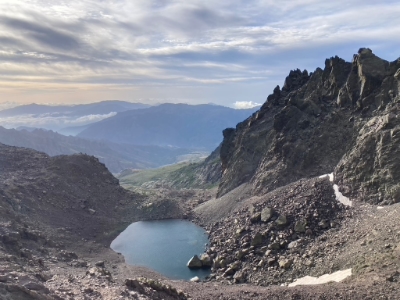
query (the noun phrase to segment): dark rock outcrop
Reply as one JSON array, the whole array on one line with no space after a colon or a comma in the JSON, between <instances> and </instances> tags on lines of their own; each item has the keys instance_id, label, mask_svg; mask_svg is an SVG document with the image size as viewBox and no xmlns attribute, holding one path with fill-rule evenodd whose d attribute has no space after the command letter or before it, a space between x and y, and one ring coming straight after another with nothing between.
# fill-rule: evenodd
<instances>
[{"instance_id":1,"label":"dark rock outcrop","mask_svg":"<svg viewBox=\"0 0 400 300\"><path fill-rule=\"evenodd\" d=\"M396 136L398 124L400 61L388 62L374 55L370 49L361 48L351 64L336 56L326 60L324 69L317 68L313 73L298 70L290 72L281 90L278 85L262 107L250 117L237 125L235 129L225 129L221 149L222 177L217 196L221 196L245 182L252 184L252 194L261 194L295 181L301 178L308 178L336 171L337 181L345 193L349 194L350 186L355 187L353 195L363 196L365 200L375 203L381 202L392 203L400 200L400 189L395 182L400 180L400 173L396 172L399 143ZM371 196L365 197L369 192Z\"/></svg>"}]
</instances>

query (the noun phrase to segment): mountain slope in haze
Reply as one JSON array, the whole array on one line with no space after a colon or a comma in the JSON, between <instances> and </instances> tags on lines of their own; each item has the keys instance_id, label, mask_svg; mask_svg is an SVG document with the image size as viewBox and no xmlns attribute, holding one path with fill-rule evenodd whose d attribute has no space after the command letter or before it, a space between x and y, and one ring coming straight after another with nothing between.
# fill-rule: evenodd
<instances>
[{"instance_id":1,"label":"mountain slope in haze","mask_svg":"<svg viewBox=\"0 0 400 300\"><path fill-rule=\"evenodd\" d=\"M226 107L213 105L162 104L162 105L141 110L135 110L119 113L115 116L99 122L90 126L85 130L81 132L78 136L86 138L111 141L121 143L121 142L142 145L153 145L166 146L171 145L176 147L197 148L201 148L211 150L215 149L220 143L222 137L221 133L224 128L234 125L241 120L248 117L256 109L242 110L237 110Z\"/></svg>"},{"instance_id":2,"label":"mountain slope in haze","mask_svg":"<svg viewBox=\"0 0 400 300\"><path fill-rule=\"evenodd\" d=\"M317 68L313 73L297 70L291 71L282 88L277 86L259 111L233 128L224 130L224 138L221 149L222 177L219 189L219 197L244 183L251 183L252 193L261 194L273 190L302 178L309 178L335 171L335 180L344 194L373 203L391 203L400 201L400 164L399 155L400 143L398 133L400 129L400 59L392 62L385 61L374 55L370 49L361 48L350 64L337 56L326 60L324 70Z\"/></svg>"},{"instance_id":3,"label":"mountain slope in haze","mask_svg":"<svg viewBox=\"0 0 400 300\"><path fill-rule=\"evenodd\" d=\"M154 168L178 162L182 156L193 152L189 149L152 146L139 146L127 144L118 144L109 142L88 140L71 136L67 137L51 131L36 129L30 132L23 130L6 129L0 126L0 142L8 145L29 148L44 152L52 156L64 154L70 154L85 153L96 156L99 160L105 164L110 171L116 173L126 169L133 169Z\"/></svg>"},{"instance_id":4,"label":"mountain slope in haze","mask_svg":"<svg viewBox=\"0 0 400 300\"><path fill-rule=\"evenodd\" d=\"M145 104L139 103L133 103L124 101L114 100L110 100L108 101L104 101L93 103L88 104L68 105L60 105L54 106L38 104L31 104L19 106L12 108L0 111L0 117L10 117L28 114L38 115L47 114L51 114L75 116L83 116L93 114L107 114L111 112L120 112L128 110L137 109L147 108L151 106Z\"/></svg>"},{"instance_id":5,"label":"mountain slope in haze","mask_svg":"<svg viewBox=\"0 0 400 300\"><path fill-rule=\"evenodd\" d=\"M185 162L150 170L134 170L136 171L127 170L118 175L121 185L129 189L138 187L147 188L160 188L187 189L209 189L217 186L221 177L220 147L219 147L206 158L202 161L198 162Z\"/></svg>"},{"instance_id":6,"label":"mountain slope in haze","mask_svg":"<svg viewBox=\"0 0 400 300\"><path fill-rule=\"evenodd\" d=\"M67 128L64 132L68 134L76 134L84 129L79 127L96 122L115 115L119 112L129 110L147 108L149 105L138 103L133 103L121 101L105 101L96 103L66 106L66 105L55 106L32 104L20 106L0 111L0 126L7 128L15 128L26 127L41 128L56 131L62 131L62 129Z\"/></svg>"}]
</instances>

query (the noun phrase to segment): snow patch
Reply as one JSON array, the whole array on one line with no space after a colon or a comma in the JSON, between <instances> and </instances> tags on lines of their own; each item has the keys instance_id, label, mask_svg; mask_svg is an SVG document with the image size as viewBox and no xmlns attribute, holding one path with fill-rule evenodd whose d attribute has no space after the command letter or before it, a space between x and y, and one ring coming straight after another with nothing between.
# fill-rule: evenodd
<instances>
[{"instance_id":1,"label":"snow patch","mask_svg":"<svg viewBox=\"0 0 400 300\"><path fill-rule=\"evenodd\" d=\"M340 192L339 189L338 185L334 184L333 187L335 193L336 199L337 200L343 204L347 206L352 206L352 201L351 201ZM328 177L330 182L333 182L334 180L334 174L332 173L328 173L330 174L325 174L318 177L321 178L326 178Z\"/></svg>"},{"instance_id":2,"label":"snow patch","mask_svg":"<svg viewBox=\"0 0 400 300\"><path fill-rule=\"evenodd\" d=\"M324 178L329 177L330 182L333 182L334 178L334 177L333 173L328 173L330 174L325 174L318 177L320 178Z\"/></svg>"},{"instance_id":3,"label":"snow patch","mask_svg":"<svg viewBox=\"0 0 400 300\"><path fill-rule=\"evenodd\" d=\"M292 287L300 285L311 285L322 284L334 281L335 282L340 282L348 277L352 275L352 269L346 269L348 270L338 271L331 274L325 274L319 277L306 276L298 279L293 282L293 283L289 284L289 287Z\"/></svg>"},{"instance_id":4,"label":"snow patch","mask_svg":"<svg viewBox=\"0 0 400 300\"><path fill-rule=\"evenodd\" d=\"M334 184L333 187L333 188L335 192L336 200L337 200L343 204L347 206L352 206L352 201L350 201L348 197L343 196L343 195L339 190L339 189L338 185Z\"/></svg>"}]
</instances>

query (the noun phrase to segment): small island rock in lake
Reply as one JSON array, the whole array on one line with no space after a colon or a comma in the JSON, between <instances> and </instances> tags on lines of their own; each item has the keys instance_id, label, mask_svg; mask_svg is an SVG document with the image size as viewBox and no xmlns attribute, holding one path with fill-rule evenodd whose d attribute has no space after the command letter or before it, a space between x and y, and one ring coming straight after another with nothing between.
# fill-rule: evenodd
<instances>
[{"instance_id":1,"label":"small island rock in lake","mask_svg":"<svg viewBox=\"0 0 400 300\"><path fill-rule=\"evenodd\" d=\"M200 259L197 255L195 255L188 261L187 266L189 268L200 268L204 265L202 265L202 261Z\"/></svg>"}]
</instances>

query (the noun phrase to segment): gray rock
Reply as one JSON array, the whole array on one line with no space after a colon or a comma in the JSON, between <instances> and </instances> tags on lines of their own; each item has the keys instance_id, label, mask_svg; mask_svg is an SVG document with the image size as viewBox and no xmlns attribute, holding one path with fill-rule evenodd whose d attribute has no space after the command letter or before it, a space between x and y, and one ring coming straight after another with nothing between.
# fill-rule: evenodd
<instances>
[{"instance_id":1,"label":"gray rock","mask_svg":"<svg viewBox=\"0 0 400 300\"><path fill-rule=\"evenodd\" d=\"M46 292L44 293L48 293L51 291L48 288L41 284L35 282L29 281L23 285L24 287L30 290L39 291Z\"/></svg>"},{"instance_id":2,"label":"gray rock","mask_svg":"<svg viewBox=\"0 0 400 300\"><path fill-rule=\"evenodd\" d=\"M261 233L257 232L253 238L251 242L251 246L257 246L262 244L263 242L263 237Z\"/></svg>"},{"instance_id":3,"label":"gray rock","mask_svg":"<svg viewBox=\"0 0 400 300\"><path fill-rule=\"evenodd\" d=\"M233 278L236 284L237 283L243 283L245 279L245 277L244 272L236 272L233 277Z\"/></svg>"},{"instance_id":4,"label":"gray rock","mask_svg":"<svg viewBox=\"0 0 400 300\"><path fill-rule=\"evenodd\" d=\"M280 243L278 242L274 242L270 244L269 243L269 248L272 250L279 250L280 248Z\"/></svg>"},{"instance_id":5,"label":"gray rock","mask_svg":"<svg viewBox=\"0 0 400 300\"><path fill-rule=\"evenodd\" d=\"M251 216L250 220L252 223L256 223L260 221L261 219L261 213L257 212L259 213L255 213Z\"/></svg>"},{"instance_id":6,"label":"gray rock","mask_svg":"<svg viewBox=\"0 0 400 300\"><path fill-rule=\"evenodd\" d=\"M230 276L234 274L235 274L236 270L233 268L229 267L224 273L223 276L226 277Z\"/></svg>"},{"instance_id":7,"label":"gray rock","mask_svg":"<svg viewBox=\"0 0 400 300\"><path fill-rule=\"evenodd\" d=\"M276 218L275 222L278 226L282 226L282 227L287 225L288 223L288 221L285 215L279 215L277 219Z\"/></svg>"},{"instance_id":8,"label":"gray rock","mask_svg":"<svg viewBox=\"0 0 400 300\"><path fill-rule=\"evenodd\" d=\"M200 259L203 267L211 267L212 265L212 260L210 256L207 254L205 253L200 256Z\"/></svg>"},{"instance_id":9,"label":"gray rock","mask_svg":"<svg viewBox=\"0 0 400 300\"><path fill-rule=\"evenodd\" d=\"M324 229L325 229L329 228L329 224L330 225L328 221L326 220L322 220L318 223L319 227L320 227Z\"/></svg>"},{"instance_id":10,"label":"gray rock","mask_svg":"<svg viewBox=\"0 0 400 300\"><path fill-rule=\"evenodd\" d=\"M95 263L95 266L100 267L105 267L105 262L103 261L99 261Z\"/></svg>"},{"instance_id":11,"label":"gray rock","mask_svg":"<svg viewBox=\"0 0 400 300\"><path fill-rule=\"evenodd\" d=\"M304 233L306 230L307 221L303 220L301 220L296 222L294 228L295 232L302 233Z\"/></svg>"},{"instance_id":12,"label":"gray rock","mask_svg":"<svg viewBox=\"0 0 400 300\"><path fill-rule=\"evenodd\" d=\"M187 266L189 268L201 268L202 266L202 262L198 256L196 255L195 255L188 261Z\"/></svg>"},{"instance_id":13,"label":"gray rock","mask_svg":"<svg viewBox=\"0 0 400 300\"><path fill-rule=\"evenodd\" d=\"M271 218L273 214L273 208L272 208L267 207L265 208L261 211L261 221L264 222L268 222Z\"/></svg>"},{"instance_id":14,"label":"gray rock","mask_svg":"<svg viewBox=\"0 0 400 300\"><path fill-rule=\"evenodd\" d=\"M282 259L277 263L279 263L279 267L283 269L287 269L290 268L291 264L292 266L292 260L288 259Z\"/></svg>"}]
</instances>

